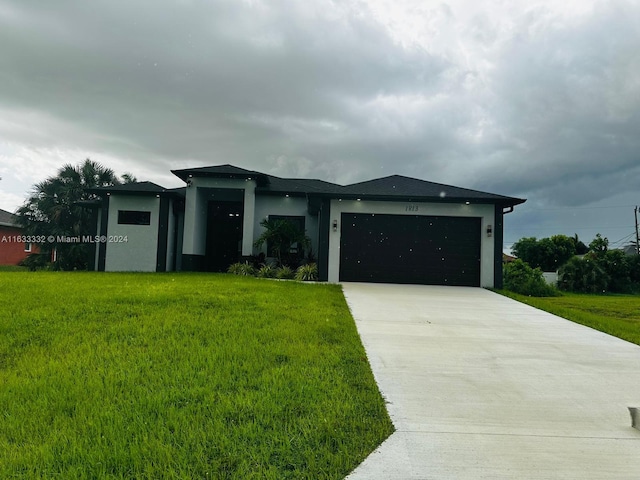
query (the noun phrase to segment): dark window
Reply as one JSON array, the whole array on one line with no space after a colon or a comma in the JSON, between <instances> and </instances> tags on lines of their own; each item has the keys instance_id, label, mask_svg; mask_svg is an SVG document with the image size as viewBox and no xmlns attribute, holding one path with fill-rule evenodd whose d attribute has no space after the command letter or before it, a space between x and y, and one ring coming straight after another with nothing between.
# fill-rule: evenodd
<instances>
[{"instance_id":1,"label":"dark window","mask_svg":"<svg viewBox=\"0 0 640 480\"><path fill-rule=\"evenodd\" d=\"M31 246L31 242L25 242L24 252L31 252L32 248Z\"/></svg>"},{"instance_id":2,"label":"dark window","mask_svg":"<svg viewBox=\"0 0 640 480\"><path fill-rule=\"evenodd\" d=\"M138 211L118 210L118 224L135 225L150 225L150 220L151 212L147 211Z\"/></svg>"}]
</instances>

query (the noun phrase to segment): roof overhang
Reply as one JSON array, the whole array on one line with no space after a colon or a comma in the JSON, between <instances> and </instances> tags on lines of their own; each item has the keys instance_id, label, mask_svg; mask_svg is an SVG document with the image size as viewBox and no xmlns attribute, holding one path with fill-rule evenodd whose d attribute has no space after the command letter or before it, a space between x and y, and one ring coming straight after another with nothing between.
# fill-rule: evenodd
<instances>
[{"instance_id":1,"label":"roof overhang","mask_svg":"<svg viewBox=\"0 0 640 480\"><path fill-rule=\"evenodd\" d=\"M461 204L474 205L472 204L498 205L507 208L524 203L526 199L515 198L511 197L495 198L484 198L437 196L439 197L429 196L410 196L388 195L355 194L351 193L339 194L341 193L313 193L308 196L316 196L328 199L345 200L378 201L416 203L434 203Z\"/></svg>"},{"instance_id":2,"label":"roof overhang","mask_svg":"<svg viewBox=\"0 0 640 480\"><path fill-rule=\"evenodd\" d=\"M225 169L213 167L204 167L200 168L196 168L175 170L171 170L171 172L185 182L192 178L213 178L230 179L255 180L258 186L263 186L268 184L269 182L268 176L259 172L249 171L238 169L234 171L231 169Z\"/></svg>"}]
</instances>

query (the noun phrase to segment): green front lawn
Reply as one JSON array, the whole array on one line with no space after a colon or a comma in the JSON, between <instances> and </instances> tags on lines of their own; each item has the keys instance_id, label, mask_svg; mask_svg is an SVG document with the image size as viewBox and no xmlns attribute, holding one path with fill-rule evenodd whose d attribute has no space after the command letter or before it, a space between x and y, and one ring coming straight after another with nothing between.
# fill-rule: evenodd
<instances>
[{"instance_id":1,"label":"green front lawn","mask_svg":"<svg viewBox=\"0 0 640 480\"><path fill-rule=\"evenodd\" d=\"M356 467L393 429L366 359L365 353L339 286L264 280L219 274L129 274L74 272L1 272L0 285L0 478L138 478L339 479Z\"/></svg>"},{"instance_id":2,"label":"green front lawn","mask_svg":"<svg viewBox=\"0 0 640 480\"><path fill-rule=\"evenodd\" d=\"M640 345L640 295L596 295L565 293L558 297L530 297L516 294L506 291L499 291L504 295L567 319L590 327L639 345Z\"/></svg>"}]
</instances>

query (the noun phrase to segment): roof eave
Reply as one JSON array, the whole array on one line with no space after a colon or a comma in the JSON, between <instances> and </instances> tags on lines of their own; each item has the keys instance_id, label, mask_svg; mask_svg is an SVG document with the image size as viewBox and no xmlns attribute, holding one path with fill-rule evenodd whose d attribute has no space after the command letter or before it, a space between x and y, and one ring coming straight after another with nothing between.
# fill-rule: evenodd
<instances>
[{"instance_id":1,"label":"roof eave","mask_svg":"<svg viewBox=\"0 0 640 480\"><path fill-rule=\"evenodd\" d=\"M509 197L492 199L488 198L457 197L413 196L383 195L362 194L344 193L346 194L327 192L308 193L311 196L316 196L333 199L354 200L384 201L405 202L442 203L458 203L481 204L489 204L507 206L514 206L526 202L526 199L513 198Z\"/></svg>"},{"instance_id":2,"label":"roof eave","mask_svg":"<svg viewBox=\"0 0 640 480\"><path fill-rule=\"evenodd\" d=\"M96 194L100 196L107 195L147 196L172 197L180 197L179 193L168 190L156 191L132 190L124 190L112 189L108 187L101 187L99 188L94 188L86 189L87 192Z\"/></svg>"},{"instance_id":3,"label":"roof eave","mask_svg":"<svg viewBox=\"0 0 640 480\"><path fill-rule=\"evenodd\" d=\"M275 196L302 197L306 197L313 194L313 192L290 191L280 190L275 191L261 188L256 189L256 194L260 195L271 196Z\"/></svg>"},{"instance_id":4,"label":"roof eave","mask_svg":"<svg viewBox=\"0 0 640 480\"><path fill-rule=\"evenodd\" d=\"M200 171L196 169L183 169L181 170L171 170L171 172L185 182L194 177L216 178L229 179L241 179L250 180L255 178L258 185L260 186L267 185L269 182L268 177L264 174L258 172L236 173L224 173Z\"/></svg>"}]
</instances>

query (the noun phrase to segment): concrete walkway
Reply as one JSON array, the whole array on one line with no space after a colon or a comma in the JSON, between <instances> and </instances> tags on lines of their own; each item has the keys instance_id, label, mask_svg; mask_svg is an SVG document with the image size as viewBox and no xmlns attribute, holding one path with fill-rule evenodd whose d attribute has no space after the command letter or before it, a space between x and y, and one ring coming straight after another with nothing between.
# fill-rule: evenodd
<instances>
[{"instance_id":1,"label":"concrete walkway","mask_svg":"<svg viewBox=\"0 0 640 480\"><path fill-rule=\"evenodd\" d=\"M391 479L640 479L640 431L632 428L628 406L640 407L640 347L535 309L480 288L345 283L343 287L375 375L397 431L348 476L348 480Z\"/></svg>"}]
</instances>

